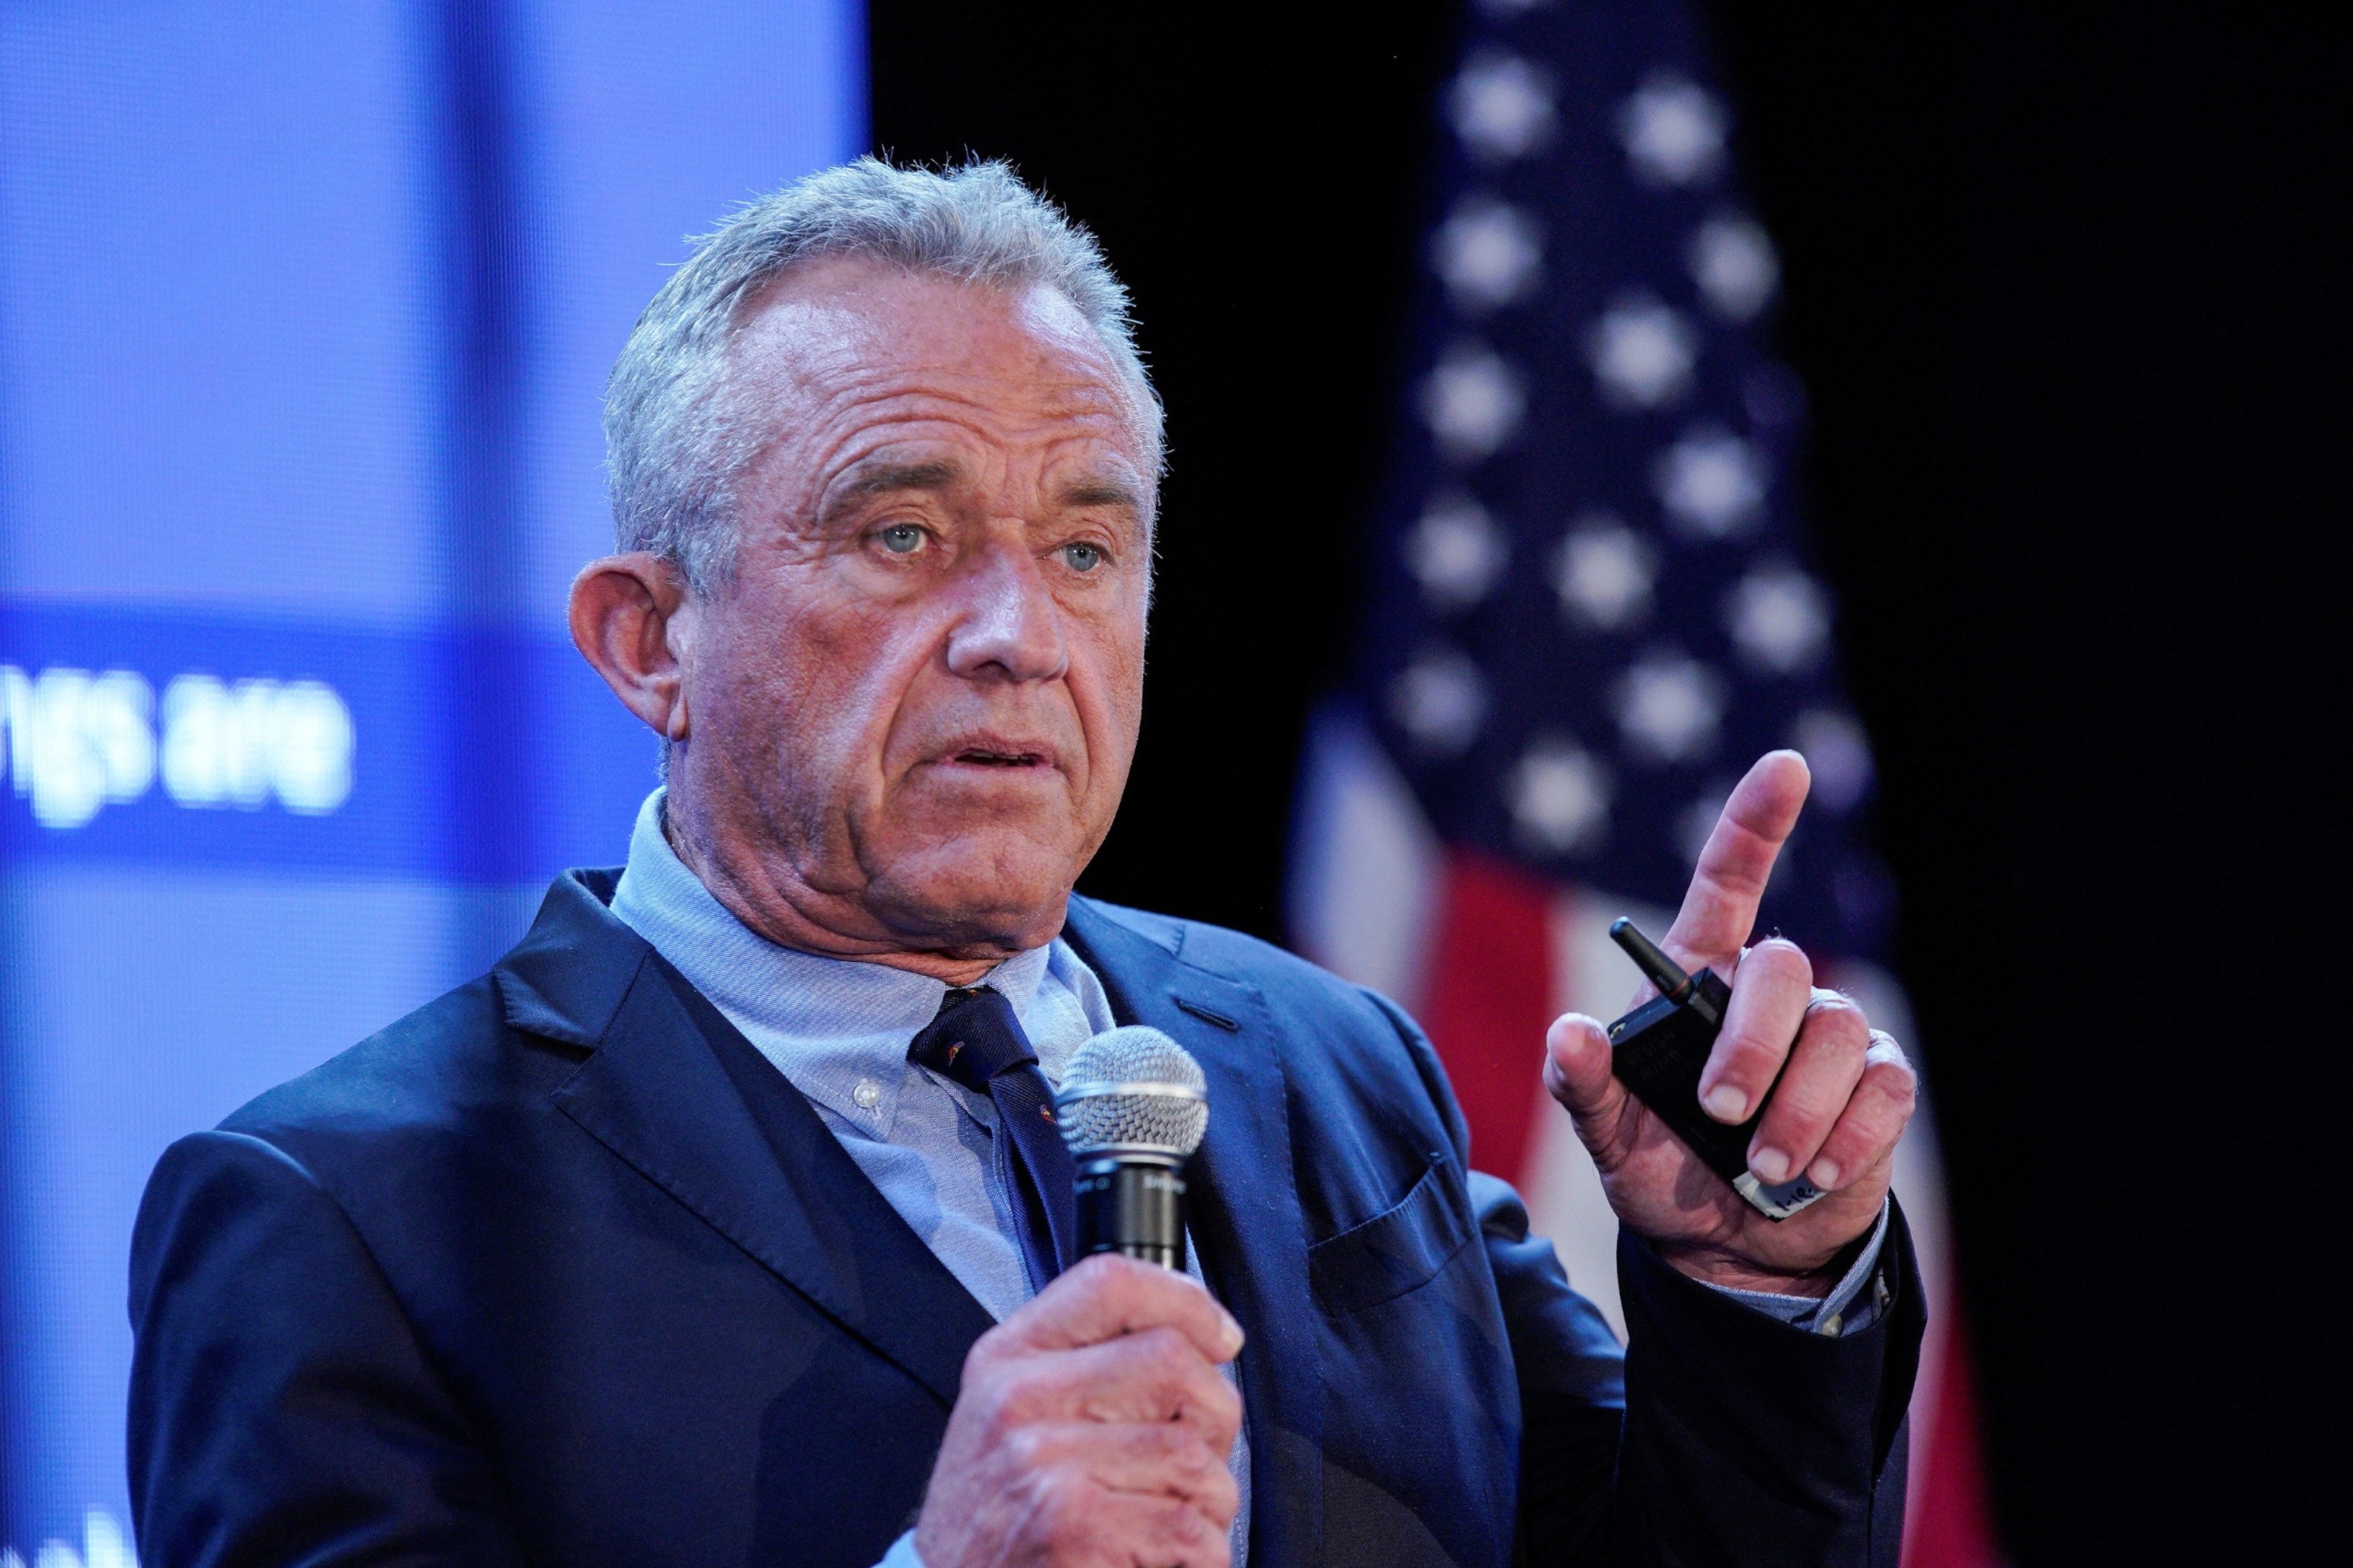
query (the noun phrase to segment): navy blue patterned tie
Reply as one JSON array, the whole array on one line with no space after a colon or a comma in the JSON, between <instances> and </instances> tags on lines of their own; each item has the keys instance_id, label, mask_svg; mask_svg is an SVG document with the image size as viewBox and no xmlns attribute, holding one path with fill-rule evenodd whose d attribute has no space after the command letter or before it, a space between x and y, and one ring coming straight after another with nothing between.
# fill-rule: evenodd
<instances>
[{"instance_id":1,"label":"navy blue patterned tie","mask_svg":"<svg viewBox=\"0 0 2353 1568\"><path fill-rule=\"evenodd\" d=\"M990 987L948 990L938 1016L912 1042L909 1059L991 1098L999 1126L1009 1136L1017 1182L1023 1252L1034 1288L1041 1288L1072 1260L1075 1245L1074 1166L1055 1118L1050 1091L1008 1000Z\"/></svg>"}]
</instances>

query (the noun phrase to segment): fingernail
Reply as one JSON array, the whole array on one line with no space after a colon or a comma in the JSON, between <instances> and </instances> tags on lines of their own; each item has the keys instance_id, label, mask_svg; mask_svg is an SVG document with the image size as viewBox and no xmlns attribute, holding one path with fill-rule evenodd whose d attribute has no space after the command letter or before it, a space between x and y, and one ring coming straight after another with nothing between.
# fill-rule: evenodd
<instances>
[{"instance_id":1,"label":"fingernail","mask_svg":"<svg viewBox=\"0 0 2353 1568\"><path fill-rule=\"evenodd\" d=\"M1781 1150L1768 1147L1757 1150L1749 1161L1750 1169L1768 1184L1777 1184L1786 1180L1789 1172L1790 1158Z\"/></svg>"},{"instance_id":2,"label":"fingernail","mask_svg":"<svg viewBox=\"0 0 2353 1568\"><path fill-rule=\"evenodd\" d=\"M1736 1124L1744 1119L1746 1105L1746 1096L1734 1086L1723 1084L1709 1091L1702 1099L1703 1107L1715 1118L1723 1122Z\"/></svg>"},{"instance_id":3,"label":"fingernail","mask_svg":"<svg viewBox=\"0 0 2353 1568\"><path fill-rule=\"evenodd\" d=\"M1823 1158L1816 1160L1808 1172L1808 1179L1817 1187L1826 1192L1837 1190L1841 1173L1839 1165L1833 1160Z\"/></svg>"}]
</instances>

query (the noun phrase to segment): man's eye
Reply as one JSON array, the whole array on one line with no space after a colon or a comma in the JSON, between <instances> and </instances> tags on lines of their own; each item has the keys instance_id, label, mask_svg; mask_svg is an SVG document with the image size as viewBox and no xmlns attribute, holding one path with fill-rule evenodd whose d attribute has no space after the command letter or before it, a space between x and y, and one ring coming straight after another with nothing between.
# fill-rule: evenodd
<instances>
[{"instance_id":1,"label":"man's eye","mask_svg":"<svg viewBox=\"0 0 2353 1568\"><path fill-rule=\"evenodd\" d=\"M892 553L902 555L913 553L924 543L923 529L912 524L897 524L881 529L876 536L884 548Z\"/></svg>"},{"instance_id":2,"label":"man's eye","mask_svg":"<svg viewBox=\"0 0 2353 1568\"><path fill-rule=\"evenodd\" d=\"M1082 542L1067 545L1060 548L1067 566L1081 573L1090 572L1097 567L1103 560L1103 551L1100 546Z\"/></svg>"}]
</instances>

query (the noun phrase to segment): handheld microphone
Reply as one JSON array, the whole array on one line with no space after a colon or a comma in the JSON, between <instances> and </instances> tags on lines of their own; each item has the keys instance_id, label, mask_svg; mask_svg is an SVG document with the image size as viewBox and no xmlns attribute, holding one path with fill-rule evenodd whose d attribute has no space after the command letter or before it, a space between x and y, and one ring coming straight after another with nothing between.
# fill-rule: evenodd
<instances>
[{"instance_id":1,"label":"handheld microphone","mask_svg":"<svg viewBox=\"0 0 2353 1568\"><path fill-rule=\"evenodd\" d=\"M1096 1035L1074 1051L1055 1099L1057 1119L1076 1166L1075 1183L1079 1257L1112 1251L1180 1271L1186 1267L1182 1167L1204 1137L1208 1113L1206 1077L1198 1063L1166 1033L1145 1026L1124 1026Z\"/></svg>"},{"instance_id":2,"label":"handheld microphone","mask_svg":"<svg viewBox=\"0 0 2353 1568\"><path fill-rule=\"evenodd\" d=\"M1802 1175L1768 1186L1747 1169L1747 1149L1772 1094L1770 1087L1747 1121L1735 1127L1714 1120L1698 1103L1698 1081L1722 1025L1730 993L1726 984L1708 968L1689 975L1625 917L1612 923L1609 932L1662 994L1609 1025L1614 1074L1746 1202L1774 1222L1784 1220L1825 1195Z\"/></svg>"}]
</instances>

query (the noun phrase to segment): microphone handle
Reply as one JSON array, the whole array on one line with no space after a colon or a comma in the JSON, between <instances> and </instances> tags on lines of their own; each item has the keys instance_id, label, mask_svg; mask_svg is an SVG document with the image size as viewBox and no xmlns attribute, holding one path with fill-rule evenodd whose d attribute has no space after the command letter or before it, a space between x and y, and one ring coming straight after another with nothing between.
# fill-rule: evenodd
<instances>
[{"instance_id":1,"label":"microphone handle","mask_svg":"<svg viewBox=\"0 0 2353 1568\"><path fill-rule=\"evenodd\" d=\"M1187 1266L1183 1202L1186 1187L1178 1162L1166 1158L1127 1154L1090 1158L1078 1166L1075 1180L1078 1256L1082 1257L1113 1251L1180 1272Z\"/></svg>"}]
</instances>

